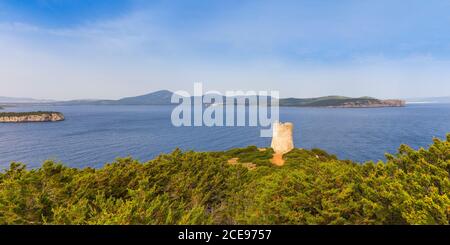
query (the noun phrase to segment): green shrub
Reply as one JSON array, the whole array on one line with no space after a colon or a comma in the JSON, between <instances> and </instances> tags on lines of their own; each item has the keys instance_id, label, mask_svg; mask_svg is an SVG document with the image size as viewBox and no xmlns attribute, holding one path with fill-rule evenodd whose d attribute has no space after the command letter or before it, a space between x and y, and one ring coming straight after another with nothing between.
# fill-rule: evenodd
<instances>
[{"instance_id":1,"label":"green shrub","mask_svg":"<svg viewBox=\"0 0 450 245\"><path fill-rule=\"evenodd\" d=\"M429 149L414 150L407 146L401 146L396 155L387 155L387 162L358 164L350 161L341 161L321 150L294 149L284 156L285 165L281 167L272 166L269 161L273 153L270 149L263 151L254 146L222 152L183 152L178 149L169 154L164 154L146 163L141 163L131 158L119 159L100 168L72 168L47 160L39 169L28 169L21 163L11 163L10 168L0 173L0 224L450 224L450 134L445 141L436 139ZM227 163L230 158L239 158L239 162L253 162L257 167L253 170L249 170L241 165Z\"/></svg>"}]
</instances>

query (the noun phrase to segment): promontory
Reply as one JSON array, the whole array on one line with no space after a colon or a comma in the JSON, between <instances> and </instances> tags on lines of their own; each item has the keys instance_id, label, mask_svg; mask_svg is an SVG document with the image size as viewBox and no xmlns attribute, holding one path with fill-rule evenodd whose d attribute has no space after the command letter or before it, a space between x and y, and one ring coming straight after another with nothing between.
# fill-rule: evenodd
<instances>
[{"instance_id":1,"label":"promontory","mask_svg":"<svg viewBox=\"0 0 450 245\"><path fill-rule=\"evenodd\" d=\"M370 97L365 97L353 98L341 96L328 96L324 97L306 99L302 99L292 98L280 99L280 106L295 107L320 107L343 108L367 108L390 107L404 107L406 103L402 100L391 99L389 100L382 100Z\"/></svg>"},{"instance_id":2,"label":"promontory","mask_svg":"<svg viewBox=\"0 0 450 245\"><path fill-rule=\"evenodd\" d=\"M11 123L32 122L52 122L61 121L65 120L63 113L57 112L35 111L37 112L4 112L0 113L0 123Z\"/></svg>"}]
</instances>

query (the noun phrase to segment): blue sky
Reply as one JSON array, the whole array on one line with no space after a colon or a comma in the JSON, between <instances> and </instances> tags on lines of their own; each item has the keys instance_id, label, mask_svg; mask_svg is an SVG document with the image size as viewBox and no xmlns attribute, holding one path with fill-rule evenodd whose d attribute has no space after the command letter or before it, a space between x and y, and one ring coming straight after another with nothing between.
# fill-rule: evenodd
<instances>
[{"instance_id":1,"label":"blue sky","mask_svg":"<svg viewBox=\"0 0 450 245\"><path fill-rule=\"evenodd\" d=\"M194 82L203 82L206 90L279 90L282 97L311 97L335 94L351 96L372 96L384 98L450 96L450 1L388 0L361 1L267 0L198 0L186 1L180 0L162 1L98 0L1 0L0 5L0 96L31 97L57 99L105 98L111 99L141 94L160 89L192 91Z\"/></svg>"}]
</instances>

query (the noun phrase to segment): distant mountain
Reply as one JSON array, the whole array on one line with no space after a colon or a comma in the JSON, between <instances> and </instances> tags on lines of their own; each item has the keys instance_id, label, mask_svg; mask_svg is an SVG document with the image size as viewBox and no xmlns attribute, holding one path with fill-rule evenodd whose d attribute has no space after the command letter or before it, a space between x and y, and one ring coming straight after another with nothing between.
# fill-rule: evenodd
<instances>
[{"instance_id":1,"label":"distant mountain","mask_svg":"<svg viewBox=\"0 0 450 245\"><path fill-rule=\"evenodd\" d=\"M369 97L365 97L355 98L339 96L325 96L327 97L309 98L305 99L293 98L280 99L279 106L304 107L332 107L355 108L382 107L400 107L405 105L405 102L401 100L380 100L375 98Z\"/></svg>"},{"instance_id":2,"label":"distant mountain","mask_svg":"<svg viewBox=\"0 0 450 245\"><path fill-rule=\"evenodd\" d=\"M340 105L346 102L357 101L362 101L366 102L370 100L374 100L376 99L367 97L357 98L353 98L341 96L324 96L326 97L311 98L307 98L303 99L299 98L292 98L280 99L280 105L285 106L312 106L310 107L319 106L333 106Z\"/></svg>"},{"instance_id":3,"label":"distant mountain","mask_svg":"<svg viewBox=\"0 0 450 245\"><path fill-rule=\"evenodd\" d=\"M324 97L303 99L295 98L290 98L280 99L279 104L280 106L303 107L345 107L349 108L358 107L390 107L405 106L404 101L398 100L381 100L370 97L353 98L340 96L328 96ZM166 90L159 91L140 96L124 98L116 101L103 101L102 104L138 105L170 105L173 92ZM237 100L243 96L238 96L233 103L250 103L247 101ZM255 100L260 100L261 96L254 96ZM222 97L226 104L225 97Z\"/></svg>"},{"instance_id":4,"label":"distant mountain","mask_svg":"<svg viewBox=\"0 0 450 245\"><path fill-rule=\"evenodd\" d=\"M446 97L432 97L414 98L406 99L406 102L409 103L450 103L450 96Z\"/></svg>"},{"instance_id":5,"label":"distant mountain","mask_svg":"<svg viewBox=\"0 0 450 245\"><path fill-rule=\"evenodd\" d=\"M130 97L123 98L113 102L114 104L129 105L166 105L171 104L171 98L173 93L171 91L165 90L160 90L162 91L158 91L140 96Z\"/></svg>"},{"instance_id":6,"label":"distant mountain","mask_svg":"<svg viewBox=\"0 0 450 245\"><path fill-rule=\"evenodd\" d=\"M78 100L60 101L49 103L52 105L107 105L116 103L116 101L114 100L101 100L88 99L84 100Z\"/></svg>"},{"instance_id":7,"label":"distant mountain","mask_svg":"<svg viewBox=\"0 0 450 245\"><path fill-rule=\"evenodd\" d=\"M309 98L302 99L300 98L284 98L279 100L279 105L287 107L333 107L356 108L379 107L397 107L404 106L405 102L401 100L381 100L370 97L365 97L355 98L339 96L325 96L327 97ZM173 92L166 90L161 90L155 92L133 97L128 97L117 100L77 100L53 102L47 102L48 104L59 105L172 105L171 99ZM17 99L9 98L9 101L17 101L13 103L45 103L45 101L29 99ZM242 96L237 96L232 103L236 104L241 103L249 104L249 100L245 100ZM258 101L263 97L259 96L254 96L252 101L256 100ZM226 99L223 95L223 103L227 103ZM194 97L190 97L193 101ZM268 100L269 104L270 106L270 100Z\"/></svg>"},{"instance_id":8,"label":"distant mountain","mask_svg":"<svg viewBox=\"0 0 450 245\"><path fill-rule=\"evenodd\" d=\"M15 103L45 103L52 102L52 100L44 100L29 98L20 98L8 97L0 96L0 103L6 103L4 104Z\"/></svg>"},{"instance_id":9,"label":"distant mountain","mask_svg":"<svg viewBox=\"0 0 450 245\"><path fill-rule=\"evenodd\" d=\"M173 93L167 90L161 90L155 92L139 96L122 98L118 100L79 100L61 101L49 103L55 105L171 105L171 98Z\"/></svg>"}]
</instances>

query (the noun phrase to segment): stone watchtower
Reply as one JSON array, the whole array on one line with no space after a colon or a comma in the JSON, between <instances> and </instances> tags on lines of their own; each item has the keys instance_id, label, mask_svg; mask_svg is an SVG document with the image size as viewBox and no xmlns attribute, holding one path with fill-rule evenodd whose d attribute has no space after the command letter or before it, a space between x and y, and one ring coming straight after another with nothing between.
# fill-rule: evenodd
<instances>
[{"instance_id":1,"label":"stone watchtower","mask_svg":"<svg viewBox=\"0 0 450 245\"><path fill-rule=\"evenodd\" d=\"M288 122L284 123L279 122L275 122L273 125L273 136L271 146L273 149L275 153L283 155L283 154L287 153L293 149L294 149L293 136L293 124Z\"/></svg>"}]
</instances>

